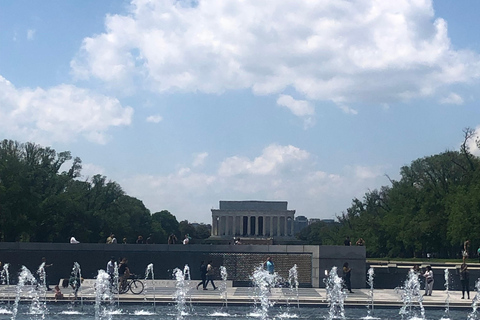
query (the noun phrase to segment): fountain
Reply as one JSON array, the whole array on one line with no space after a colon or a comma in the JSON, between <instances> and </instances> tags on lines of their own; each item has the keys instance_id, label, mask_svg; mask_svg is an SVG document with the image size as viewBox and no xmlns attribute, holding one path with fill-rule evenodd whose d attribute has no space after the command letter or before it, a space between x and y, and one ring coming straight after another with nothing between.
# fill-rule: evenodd
<instances>
[{"instance_id":1,"label":"fountain","mask_svg":"<svg viewBox=\"0 0 480 320\"><path fill-rule=\"evenodd\" d=\"M477 279L477 280L475 284L476 293L474 299L473 297L472 306L472 310L470 314L468 316L468 320L475 320L479 319L478 314L478 307L480 300L480 279Z\"/></svg>"},{"instance_id":2,"label":"fountain","mask_svg":"<svg viewBox=\"0 0 480 320\"><path fill-rule=\"evenodd\" d=\"M176 315L176 319L179 320L184 318L184 316L188 314L186 311L186 300L189 289L190 289L188 285L190 277L189 268L186 264L183 271L177 267L173 271L173 276L176 281L176 290L174 296L176 303L177 314ZM188 277L186 281L187 275Z\"/></svg>"},{"instance_id":3,"label":"fountain","mask_svg":"<svg viewBox=\"0 0 480 320\"><path fill-rule=\"evenodd\" d=\"M425 311L423 305L423 298L420 289L420 282L418 278L418 274L412 269L410 269L406 280L403 288L397 288L396 291L400 293L403 303L403 305L398 313L402 316L402 319L407 319L418 318L425 319ZM418 312L421 312L419 317Z\"/></svg>"},{"instance_id":4,"label":"fountain","mask_svg":"<svg viewBox=\"0 0 480 320\"><path fill-rule=\"evenodd\" d=\"M103 270L99 270L97 276L95 283L95 319L100 320L104 319L111 320L113 311L114 303L114 295L112 291L111 280L110 275ZM106 304L105 306L104 301Z\"/></svg>"},{"instance_id":5,"label":"fountain","mask_svg":"<svg viewBox=\"0 0 480 320\"><path fill-rule=\"evenodd\" d=\"M24 266L22 266L19 273L18 282L16 286L16 292L15 301L13 307L11 320L15 320L17 316L19 304L23 292L27 287L29 290L28 296L31 297L32 304L37 303L39 299L38 292L35 288L37 286L37 282L35 278L30 271Z\"/></svg>"},{"instance_id":6,"label":"fountain","mask_svg":"<svg viewBox=\"0 0 480 320\"><path fill-rule=\"evenodd\" d=\"M266 270L264 269L263 264L256 267L251 278L256 290L255 289L257 299L260 301L261 308L260 311L260 319L264 320L268 318L268 309L274 304L270 299L271 289L275 286L277 277L276 273L271 274Z\"/></svg>"},{"instance_id":7,"label":"fountain","mask_svg":"<svg viewBox=\"0 0 480 320\"><path fill-rule=\"evenodd\" d=\"M367 273L368 277L367 282L369 289L368 296L368 300L369 302L367 306L367 314L366 319L373 319L374 307L374 268L370 267Z\"/></svg>"},{"instance_id":8,"label":"fountain","mask_svg":"<svg viewBox=\"0 0 480 320\"><path fill-rule=\"evenodd\" d=\"M345 319L344 302L347 296L346 292L343 289L343 280L338 276L337 271L337 267L333 266L330 272L325 271L327 276L324 281L326 288L326 293L327 299L329 306L329 310L327 319Z\"/></svg>"},{"instance_id":9,"label":"fountain","mask_svg":"<svg viewBox=\"0 0 480 320\"><path fill-rule=\"evenodd\" d=\"M444 273L444 277L445 281L444 285L446 294L445 304L445 308L444 315L441 319L446 320L450 319L450 310L449 306L450 302L449 281L449 272L448 268L445 268Z\"/></svg>"},{"instance_id":10,"label":"fountain","mask_svg":"<svg viewBox=\"0 0 480 320\"><path fill-rule=\"evenodd\" d=\"M228 275L226 268L223 266L220 267L220 272L222 280L219 286L220 291L220 295L224 302L224 306L227 307L228 307L227 285L227 281Z\"/></svg>"},{"instance_id":11,"label":"fountain","mask_svg":"<svg viewBox=\"0 0 480 320\"><path fill-rule=\"evenodd\" d=\"M297 266L295 263L294 266L290 269L289 270L289 275L288 280L290 292L294 294L296 296L297 304L298 309L299 307L299 301L298 288L299 284L298 279L298 273Z\"/></svg>"},{"instance_id":12,"label":"fountain","mask_svg":"<svg viewBox=\"0 0 480 320\"><path fill-rule=\"evenodd\" d=\"M154 312L156 308L155 293L155 280L154 282L155 277L154 276L153 265L151 262L148 266L147 264L145 275L145 282L146 286L144 291L143 293L144 295L144 299L145 303L147 300L146 296L148 288L147 281L149 278L150 275L151 277L151 283L153 294L153 304Z\"/></svg>"}]
</instances>

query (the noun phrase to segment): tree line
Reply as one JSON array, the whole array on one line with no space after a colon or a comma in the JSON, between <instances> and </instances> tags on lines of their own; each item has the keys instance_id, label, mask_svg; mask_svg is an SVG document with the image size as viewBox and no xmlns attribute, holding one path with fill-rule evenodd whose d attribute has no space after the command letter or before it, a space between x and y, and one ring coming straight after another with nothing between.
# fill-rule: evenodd
<instances>
[{"instance_id":1,"label":"tree line","mask_svg":"<svg viewBox=\"0 0 480 320\"><path fill-rule=\"evenodd\" d=\"M313 244L343 244L344 237L349 236L353 244L360 237L366 241L367 257L424 257L428 254L441 258L459 258L465 240L471 239L470 256L476 255L476 251L480 244L480 238L477 233L480 227L480 158L472 154L469 145L475 138L475 131L467 127L464 131L464 139L459 151L446 151L438 154L417 159L400 169L400 177L398 181L389 178L391 185L366 192L362 199L353 198L351 206L338 217L333 225L322 222L314 223L299 233L298 238ZM477 139L476 144L480 147Z\"/></svg>"},{"instance_id":2,"label":"tree line","mask_svg":"<svg viewBox=\"0 0 480 320\"><path fill-rule=\"evenodd\" d=\"M126 238L128 243L134 243L139 235L151 238L154 243L166 243L169 235L173 233L181 241L185 234L189 234L193 241L210 236L209 227L202 224L194 226L186 220L180 222L167 210L151 213L139 199L127 195L118 183L108 180L105 176L96 175L86 180L81 180L82 160L77 157L73 158L69 151L57 153L54 149L31 143L21 143L6 139L0 142L0 241L49 242L67 242L73 236L82 242L97 243L105 242L106 238L113 232L118 239Z\"/></svg>"}]
</instances>

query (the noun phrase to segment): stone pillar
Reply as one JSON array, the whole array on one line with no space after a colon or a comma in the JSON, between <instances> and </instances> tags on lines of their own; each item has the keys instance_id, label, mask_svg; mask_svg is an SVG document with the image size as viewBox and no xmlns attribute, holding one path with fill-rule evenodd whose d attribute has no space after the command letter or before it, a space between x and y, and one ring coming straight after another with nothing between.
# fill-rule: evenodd
<instances>
[{"instance_id":1,"label":"stone pillar","mask_svg":"<svg viewBox=\"0 0 480 320\"><path fill-rule=\"evenodd\" d=\"M250 237L251 233L251 217L249 216L246 217L248 218L247 225L247 235L249 235Z\"/></svg>"},{"instance_id":2,"label":"stone pillar","mask_svg":"<svg viewBox=\"0 0 480 320\"><path fill-rule=\"evenodd\" d=\"M280 230L281 230L280 220L280 216L277 216L277 236L280 236L281 234Z\"/></svg>"},{"instance_id":3,"label":"stone pillar","mask_svg":"<svg viewBox=\"0 0 480 320\"><path fill-rule=\"evenodd\" d=\"M273 232L273 216L270 216L270 229L269 233L270 237L272 237L274 233Z\"/></svg>"},{"instance_id":4,"label":"stone pillar","mask_svg":"<svg viewBox=\"0 0 480 320\"><path fill-rule=\"evenodd\" d=\"M290 232L291 236L294 236L294 219L292 215L291 220L291 228Z\"/></svg>"},{"instance_id":5,"label":"stone pillar","mask_svg":"<svg viewBox=\"0 0 480 320\"><path fill-rule=\"evenodd\" d=\"M263 216L262 232L263 237L267 236L266 235L266 216Z\"/></svg>"},{"instance_id":6,"label":"stone pillar","mask_svg":"<svg viewBox=\"0 0 480 320\"><path fill-rule=\"evenodd\" d=\"M284 219L284 235L286 236L288 235L288 231L286 230L288 230L287 225L287 216L285 216Z\"/></svg>"},{"instance_id":7,"label":"stone pillar","mask_svg":"<svg viewBox=\"0 0 480 320\"><path fill-rule=\"evenodd\" d=\"M240 215L240 229L239 233L242 237L244 234L243 235L244 226L244 222L243 224L244 218L243 214L241 217Z\"/></svg>"},{"instance_id":8,"label":"stone pillar","mask_svg":"<svg viewBox=\"0 0 480 320\"><path fill-rule=\"evenodd\" d=\"M259 221L258 216L254 216L255 222L255 236L258 236L259 234L259 223L258 223Z\"/></svg>"}]
</instances>

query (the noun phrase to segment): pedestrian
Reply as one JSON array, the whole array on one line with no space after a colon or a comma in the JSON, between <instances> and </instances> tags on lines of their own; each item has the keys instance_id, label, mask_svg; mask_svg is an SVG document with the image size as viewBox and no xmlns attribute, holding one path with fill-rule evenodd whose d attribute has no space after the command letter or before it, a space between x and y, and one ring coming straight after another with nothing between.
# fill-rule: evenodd
<instances>
[{"instance_id":1,"label":"pedestrian","mask_svg":"<svg viewBox=\"0 0 480 320\"><path fill-rule=\"evenodd\" d=\"M267 257L267 259L264 263L264 267L267 271L270 274L274 274L274 264L271 257Z\"/></svg>"},{"instance_id":2,"label":"pedestrian","mask_svg":"<svg viewBox=\"0 0 480 320\"><path fill-rule=\"evenodd\" d=\"M147 237L146 242L146 244L153 244L153 235L151 234Z\"/></svg>"},{"instance_id":3,"label":"pedestrian","mask_svg":"<svg viewBox=\"0 0 480 320\"><path fill-rule=\"evenodd\" d=\"M122 241L123 244L127 244L127 239L125 236Z\"/></svg>"},{"instance_id":4,"label":"pedestrian","mask_svg":"<svg viewBox=\"0 0 480 320\"><path fill-rule=\"evenodd\" d=\"M207 286L210 281L212 285L214 290L218 289L217 288L215 285L213 280L214 276L214 269L212 263L212 261L209 261L207 265L207 269L206 270L207 272L206 277L207 281L206 281L204 290L207 290Z\"/></svg>"},{"instance_id":5,"label":"pedestrian","mask_svg":"<svg viewBox=\"0 0 480 320\"><path fill-rule=\"evenodd\" d=\"M140 235L137 237L136 244L144 244L143 238L144 237Z\"/></svg>"},{"instance_id":6,"label":"pedestrian","mask_svg":"<svg viewBox=\"0 0 480 320\"><path fill-rule=\"evenodd\" d=\"M349 237L350 236L346 236L346 237L344 241L344 245L347 246L351 246L351 241Z\"/></svg>"},{"instance_id":7,"label":"pedestrian","mask_svg":"<svg viewBox=\"0 0 480 320\"><path fill-rule=\"evenodd\" d=\"M343 266L343 278L344 284L349 292L350 293L354 293L351 289L351 270L352 270L349 266L348 262L345 262Z\"/></svg>"},{"instance_id":8,"label":"pedestrian","mask_svg":"<svg viewBox=\"0 0 480 320\"><path fill-rule=\"evenodd\" d=\"M356 244L358 246L363 246L365 245L365 241L364 239L360 237L357 241Z\"/></svg>"},{"instance_id":9,"label":"pedestrian","mask_svg":"<svg viewBox=\"0 0 480 320\"><path fill-rule=\"evenodd\" d=\"M115 275L115 269L116 265L115 258L114 256L111 256L109 261L108 261L106 269L107 273L110 277L110 278L112 281Z\"/></svg>"},{"instance_id":10,"label":"pedestrian","mask_svg":"<svg viewBox=\"0 0 480 320\"><path fill-rule=\"evenodd\" d=\"M185 245L189 244L190 238L188 234L186 234L184 240L183 239L183 244Z\"/></svg>"},{"instance_id":11,"label":"pedestrian","mask_svg":"<svg viewBox=\"0 0 480 320\"><path fill-rule=\"evenodd\" d=\"M55 301L57 301L57 299L63 299L64 296L61 291L59 286L57 285L54 287Z\"/></svg>"},{"instance_id":12,"label":"pedestrian","mask_svg":"<svg viewBox=\"0 0 480 320\"><path fill-rule=\"evenodd\" d=\"M117 244L117 240L114 234L112 232L111 239L111 243L113 244Z\"/></svg>"},{"instance_id":13,"label":"pedestrian","mask_svg":"<svg viewBox=\"0 0 480 320\"><path fill-rule=\"evenodd\" d=\"M432 294L433 286L434 282L433 273L431 266L427 266L426 269L426 271L423 276L425 277L425 292L424 296L431 296Z\"/></svg>"},{"instance_id":14,"label":"pedestrian","mask_svg":"<svg viewBox=\"0 0 480 320\"><path fill-rule=\"evenodd\" d=\"M200 271L201 277L201 281L198 285L197 283L196 289L198 290L199 286L202 285L203 290L206 290L206 284L207 270L207 266L205 263L205 261L201 261Z\"/></svg>"},{"instance_id":15,"label":"pedestrian","mask_svg":"<svg viewBox=\"0 0 480 320\"><path fill-rule=\"evenodd\" d=\"M176 244L178 240L174 233L171 233L169 237L168 238L168 244Z\"/></svg>"},{"instance_id":16,"label":"pedestrian","mask_svg":"<svg viewBox=\"0 0 480 320\"><path fill-rule=\"evenodd\" d=\"M465 291L467 294L467 299L470 299L469 290L469 274L468 267L466 263L464 263L461 265L460 272L460 278L462 289L462 298L460 299L464 299L465 295Z\"/></svg>"}]
</instances>

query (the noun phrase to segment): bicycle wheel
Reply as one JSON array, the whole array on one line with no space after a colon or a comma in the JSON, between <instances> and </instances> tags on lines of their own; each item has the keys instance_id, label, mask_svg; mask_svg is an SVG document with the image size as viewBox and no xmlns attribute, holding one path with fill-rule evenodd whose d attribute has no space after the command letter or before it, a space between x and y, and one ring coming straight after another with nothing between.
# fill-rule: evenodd
<instances>
[{"instance_id":1,"label":"bicycle wheel","mask_svg":"<svg viewBox=\"0 0 480 320\"><path fill-rule=\"evenodd\" d=\"M143 282L139 281L140 280L133 279L131 283L130 284L130 291L134 294L140 294L143 292L144 288L144 286Z\"/></svg>"}]
</instances>

